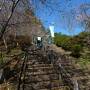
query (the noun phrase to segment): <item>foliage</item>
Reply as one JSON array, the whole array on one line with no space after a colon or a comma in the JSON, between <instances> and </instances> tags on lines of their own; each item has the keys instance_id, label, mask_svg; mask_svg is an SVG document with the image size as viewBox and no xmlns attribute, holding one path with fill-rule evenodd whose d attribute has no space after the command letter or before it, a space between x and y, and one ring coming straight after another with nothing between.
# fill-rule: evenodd
<instances>
[{"instance_id":1,"label":"foliage","mask_svg":"<svg viewBox=\"0 0 90 90\"><path fill-rule=\"evenodd\" d=\"M71 55L77 58L79 58L81 54L80 53L82 50L82 46L78 44L76 44L72 46L72 51Z\"/></svg>"},{"instance_id":2,"label":"foliage","mask_svg":"<svg viewBox=\"0 0 90 90\"><path fill-rule=\"evenodd\" d=\"M55 33L55 36L54 40L56 45L65 49L66 50L70 49L70 41L69 43L70 37L69 36L63 35L60 33Z\"/></svg>"},{"instance_id":3,"label":"foliage","mask_svg":"<svg viewBox=\"0 0 90 90\"><path fill-rule=\"evenodd\" d=\"M81 67L84 68L88 67L88 64L90 66L90 51L86 46L84 49L83 55L79 58L78 62ZM90 68L90 67L89 67L89 68Z\"/></svg>"},{"instance_id":4,"label":"foliage","mask_svg":"<svg viewBox=\"0 0 90 90\"><path fill-rule=\"evenodd\" d=\"M58 47L62 47L64 49L72 52L71 55L77 58L80 57L81 54L80 54L83 49L83 47L87 47L87 45L90 40L88 39L87 41L87 37L89 37L90 39L90 33L88 32L81 32L80 34L72 37L71 36L63 35L60 33L55 33L55 39L54 37L55 43Z\"/></svg>"}]
</instances>

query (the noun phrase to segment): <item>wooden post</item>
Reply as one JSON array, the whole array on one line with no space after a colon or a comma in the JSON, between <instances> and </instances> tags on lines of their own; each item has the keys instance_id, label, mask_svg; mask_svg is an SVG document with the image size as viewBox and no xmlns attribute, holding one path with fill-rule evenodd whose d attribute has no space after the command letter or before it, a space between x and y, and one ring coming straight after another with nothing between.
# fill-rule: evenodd
<instances>
[{"instance_id":1,"label":"wooden post","mask_svg":"<svg viewBox=\"0 0 90 90\"><path fill-rule=\"evenodd\" d=\"M74 90L79 90L79 86L77 80L75 78L73 81L74 86Z\"/></svg>"},{"instance_id":2,"label":"wooden post","mask_svg":"<svg viewBox=\"0 0 90 90\"><path fill-rule=\"evenodd\" d=\"M8 47L4 36L3 34L3 41L6 49L6 51Z\"/></svg>"}]
</instances>

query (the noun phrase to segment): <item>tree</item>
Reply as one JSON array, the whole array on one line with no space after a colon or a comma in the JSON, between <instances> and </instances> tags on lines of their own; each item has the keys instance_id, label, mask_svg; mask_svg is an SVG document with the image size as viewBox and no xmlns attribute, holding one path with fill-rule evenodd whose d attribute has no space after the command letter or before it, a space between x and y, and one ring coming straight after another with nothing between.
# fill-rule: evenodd
<instances>
[{"instance_id":1,"label":"tree","mask_svg":"<svg viewBox=\"0 0 90 90\"><path fill-rule=\"evenodd\" d=\"M11 40L10 36L12 36L14 40L15 39L17 35L18 37L19 35L25 37L25 35L29 36L32 35L33 31L36 32L34 31L41 28L40 26L39 28L39 24L41 27L41 23L40 20L36 20L38 19L34 16L33 7L32 0L4 0L0 1L0 39L2 38L6 47L7 50L8 48L7 44L11 42L12 41L14 41L12 40ZM39 0L40 2L42 1L40 0ZM36 26L36 29L34 27ZM36 30L32 30L34 29L35 29Z\"/></svg>"},{"instance_id":2,"label":"tree","mask_svg":"<svg viewBox=\"0 0 90 90\"><path fill-rule=\"evenodd\" d=\"M17 23L18 24L22 24L19 22L23 20L21 20L22 16L22 14L19 9L21 7L22 11L24 12L23 8L25 7L25 5L24 4L28 1L26 0L27 1L21 0L4 0L0 1L0 39L3 39L6 49L8 49L7 42L7 37L6 33L11 29L15 30L14 31L13 31L15 35L16 35L15 31ZM18 17L21 16L21 18L18 19L17 17ZM22 7L23 4L24 6L24 7Z\"/></svg>"},{"instance_id":3,"label":"tree","mask_svg":"<svg viewBox=\"0 0 90 90\"><path fill-rule=\"evenodd\" d=\"M3 24L1 29L0 36L0 40L3 36L3 34L4 34L7 27L9 23L9 22L11 19L13 15L15 9L20 0L10 0L12 1L3 0L1 3L3 2L2 6L3 5L1 8L1 12L3 8L3 12L4 11L7 11L5 10L9 11L9 14L6 20L2 22L5 22L1 24ZM8 5L9 5L11 10L10 11L6 8L7 6ZM3 7L3 6L4 6L5 7Z\"/></svg>"},{"instance_id":4,"label":"tree","mask_svg":"<svg viewBox=\"0 0 90 90\"><path fill-rule=\"evenodd\" d=\"M81 4L79 7L79 13L80 11L79 20L81 22L85 29L85 30L90 32L90 13L89 15L88 10L90 10L90 4Z\"/></svg>"}]
</instances>

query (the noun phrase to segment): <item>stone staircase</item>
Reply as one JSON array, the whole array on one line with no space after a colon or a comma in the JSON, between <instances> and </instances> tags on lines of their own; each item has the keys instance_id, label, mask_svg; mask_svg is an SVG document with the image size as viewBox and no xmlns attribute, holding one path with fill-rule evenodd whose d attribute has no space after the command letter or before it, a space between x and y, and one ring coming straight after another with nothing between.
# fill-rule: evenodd
<instances>
[{"instance_id":1,"label":"stone staircase","mask_svg":"<svg viewBox=\"0 0 90 90\"><path fill-rule=\"evenodd\" d=\"M27 63L25 76L24 85L24 90L69 90L69 88L63 85L63 83L61 79L60 73L58 71L58 67L53 65L52 63L44 63L41 57L40 59L40 56L36 57L35 55L32 55L31 58L30 57Z\"/></svg>"}]
</instances>

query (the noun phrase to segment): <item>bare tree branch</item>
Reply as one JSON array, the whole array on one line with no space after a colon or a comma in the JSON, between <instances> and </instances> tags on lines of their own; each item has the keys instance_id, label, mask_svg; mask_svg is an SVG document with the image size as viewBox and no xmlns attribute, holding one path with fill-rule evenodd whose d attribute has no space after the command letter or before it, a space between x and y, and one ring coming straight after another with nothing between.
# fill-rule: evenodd
<instances>
[{"instance_id":1,"label":"bare tree branch","mask_svg":"<svg viewBox=\"0 0 90 90\"><path fill-rule=\"evenodd\" d=\"M13 4L12 6L11 13L7 21L3 26L0 33L0 40L3 36L4 32L5 32L9 22L12 17L13 14L16 7L20 0L16 0L16 3L15 0L12 0Z\"/></svg>"}]
</instances>

